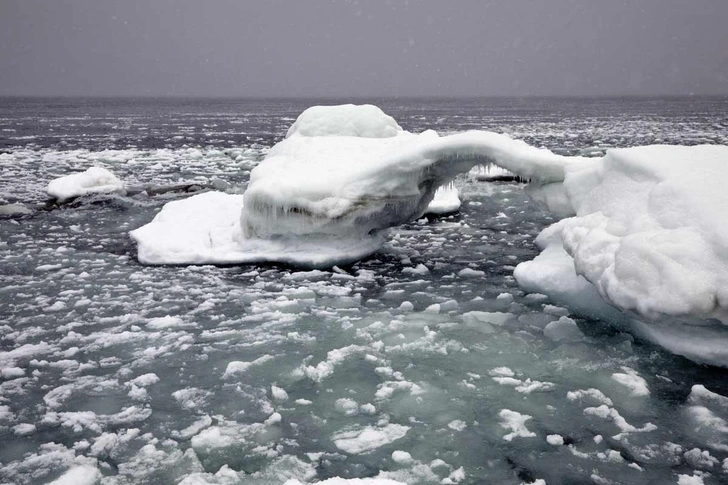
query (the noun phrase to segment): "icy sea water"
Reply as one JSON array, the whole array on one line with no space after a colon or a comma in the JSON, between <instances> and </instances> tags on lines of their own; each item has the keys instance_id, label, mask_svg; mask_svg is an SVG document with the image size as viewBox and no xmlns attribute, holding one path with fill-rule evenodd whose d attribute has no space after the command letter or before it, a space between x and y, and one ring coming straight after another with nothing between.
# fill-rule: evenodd
<instances>
[{"instance_id":1,"label":"icy sea water","mask_svg":"<svg viewBox=\"0 0 728 485\"><path fill-rule=\"evenodd\" d=\"M393 230L386 248L364 262L332 271L301 271L285 266L147 267L138 264L127 232L150 221L165 202L190 195L186 193L91 199L67 207L0 221L0 483L48 483L73 466L97 466L105 483L283 483L288 477L311 482L332 477L388 477L408 483L517 484L543 479L549 484L685 483L728 484L728 379L727 371L695 364L601 322L582 319L541 296L521 293L511 274L514 266L537 255L532 239L554 219L527 199L520 184L477 182L464 176L456 181L464 203L459 215L417 221ZM44 203L44 186L55 177L97 165L109 168L128 183L141 185L208 184L215 178L231 184L230 191L243 191L250 172L304 108L321 100L180 100L0 99L0 202ZM656 143L685 144L728 143L728 98L631 99L370 100L396 118L405 129L450 132L475 129L497 130L564 154L602 154L607 148Z\"/></svg>"}]
</instances>

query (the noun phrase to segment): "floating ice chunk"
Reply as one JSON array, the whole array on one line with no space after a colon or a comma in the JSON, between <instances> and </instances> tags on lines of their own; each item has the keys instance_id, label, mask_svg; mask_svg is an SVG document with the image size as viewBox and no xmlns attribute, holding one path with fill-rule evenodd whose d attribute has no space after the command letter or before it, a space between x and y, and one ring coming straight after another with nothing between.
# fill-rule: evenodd
<instances>
[{"instance_id":1,"label":"floating ice chunk","mask_svg":"<svg viewBox=\"0 0 728 485\"><path fill-rule=\"evenodd\" d=\"M698 448L694 448L685 452L683 456L689 465L694 468L698 468L709 469L720 463L718 459L712 456L708 450L702 450Z\"/></svg>"},{"instance_id":2,"label":"floating ice chunk","mask_svg":"<svg viewBox=\"0 0 728 485\"><path fill-rule=\"evenodd\" d=\"M559 320L551 322L545 327L543 331L545 336L550 339L556 341L560 341L575 342L583 340L584 336L574 320L563 315Z\"/></svg>"},{"instance_id":3,"label":"floating ice chunk","mask_svg":"<svg viewBox=\"0 0 728 485\"><path fill-rule=\"evenodd\" d=\"M451 183L437 189L432 200L425 210L425 214L441 215L456 212L461 208L461 201L459 196L458 189Z\"/></svg>"},{"instance_id":4,"label":"floating ice chunk","mask_svg":"<svg viewBox=\"0 0 728 485\"><path fill-rule=\"evenodd\" d=\"M242 256L237 239L240 234L239 218L242 207L243 196L216 192L208 192L185 199L168 203L155 217L153 222L131 232L131 237L138 243L138 257L141 263L151 264L214 263L239 262Z\"/></svg>"},{"instance_id":5,"label":"floating ice chunk","mask_svg":"<svg viewBox=\"0 0 728 485\"><path fill-rule=\"evenodd\" d=\"M279 387L275 385L271 385L271 394L274 400L279 401L283 401L288 400L289 397L287 392L282 388Z\"/></svg>"},{"instance_id":6,"label":"floating ice chunk","mask_svg":"<svg viewBox=\"0 0 728 485\"><path fill-rule=\"evenodd\" d=\"M339 412L347 416L356 416L359 412L359 407L358 403L354 400L349 398L341 398L336 400L335 405L335 409Z\"/></svg>"},{"instance_id":7,"label":"floating ice chunk","mask_svg":"<svg viewBox=\"0 0 728 485\"><path fill-rule=\"evenodd\" d=\"M181 317L167 315L163 317L152 318L147 322L146 327L152 330L162 330L172 328L185 326L185 324Z\"/></svg>"},{"instance_id":8,"label":"floating ice chunk","mask_svg":"<svg viewBox=\"0 0 728 485\"><path fill-rule=\"evenodd\" d=\"M160 378L156 374L152 373L148 373L139 376L129 381L129 385L130 383L139 387L147 387L152 385L160 381Z\"/></svg>"},{"instance_id":9,"label":"floating ice chunk","mask_svg":"<svg viewBox=\"0 0 728 485\"><path fill-rule=\"evenodd\" d=\"M21 423L14 426L13 429L14 434L20 436L24 436L32 434L36 432L36 426L31 423Z\"/></svg>"},{"instance_id":10,"label":"floating ice chunk","mask_svg":"<svg viewBox=\"0 0 728 485\"><path fill-rule=\"evenodd\" d=\"M719 433L728 434L728 422L716 415L709 409L703 406L689 406L686 411L689 417L697 424L697 428L705 428L710 431Z\"/></svg>"},{"instance_id":11,"label":"floating ice chunk","mask_svg":"<svg viewBox=\"0 0 728 485\"><path fill-rule=\"evenodd\" d=\"M14 413L10 410L9 406L4 405L0 405L0 422L4 422L8 423L12 421L15 417Z\"/></svg>"},{"instance_id":12,"label":"floating ice chunk","mask_svg":"<svg viewBox=\"0 0 728 485\"><path fill-rule=\"evenodd\" d=\"M0 376L4 379L13 379L25 376L25 370L19 367L8 367L0 369Z\"/></svg>"},{"instance_id":13,"label":"floating ice chunk","mask_svg":"<svg viewBox=\"0 0 728 485\"><path fill-rule=\"evenodd\" d=\"M405 436L411 427L391 423L381 427L375 427L371 426L361 427L357 426L345 429L336 433L332 436L332 440L339 449L351 454L358 454L368 452L391 443Z\"/></svg>"},{"instance_id":14,"label":"floating ice chunk","mask_svg":"<svg viewBox=\"0 0 728 485\"><path fill-rule=\"evenodd\" d=\"M623 373L615 373L611 375L612 379L625 386L629 389L632 395L637 396L646 396L650 394L647 384L644 378L638 375L636 371L628 367L622 367Z\"/></svg>"},{"instance_id":15,"label":"floating ice chunk","mask_svg":"<svg viewBox=\"0 0 728 485\"><path fill-rule=\"evenodd\" d=\"M33 210L20 203L13 204L6 204L0 205L0 215L12 216L13 215L25 215L32 214Z\"/></svg>"},{"instance_id":16,"label":"floating ice chunk","mask_svg":"<svg viewBox=\"0 0 728 485\"><path fill-rule=\"evenodd\" d=\"M628 423L620 414L617 410L606 405L600 405L602 406L585 408L583 412L586 415L590 415L613 421L616 426L623 432L612 437L615 439L619 439L623 436L630 433L645 432L655 431L657 428L654 424L647 422L642 428L638 428Z\"/></svg>"},{"instance_id":17,"label":"floating ice chunk","mask_svg":"<svg viewBox=\"0 0 728 485\"><path fill-rule=\"evenodd\" d=\"M211 426L213 422L211 416L206 415L201 418L194 422L194 423L178 432L173 432L171 436L183 439L188 439L196 435L205 429Z\"/></svg>"},{"instance_id":18,"label":"floating ice chunk","mask_svg":"<svg viewBox=\"0 0 728 485\"><path fill-rule=\"evenodd\" d=\"M509 368L507 367L496 367L498 368L491 369L488 373L492 376L511 377L515 376L515 372Z\"/></svg>"},{"instance_id":19,"label":"floating ice chunk","mask_svg":"<svg viewBox=\"0 0 728 485\"><path fill-rule=\"evenodd\" d=\"M506 434L503 439L507 441L511 441L517 437L535 437L536 434L528 430L525 425L526 421L530 420L533 416L519 413L508 409L504 409L499 412L499 416L501 421L500 425L502 428L511 430L511 433Z\"/></svg>"},{"instance_id":20,"label":"floating ice chunk","mask_svg":"<svg viewBox=\"0 0 728 485\"><path fill-rule=\"evenodd\" d=\"M693 385L689 396L688 397L688 401L692 404L711 404L716 405L725 410L728 411L728 397L723 396L709 390L702 385Z\"/></svg>"},{"instance_id":21,"label":"floating ice chunk","mask_svg":"<svg viewBox=\"0 0 728 485\"><path fill-rule=\"evenodd\" d=\"M485 272L481 270L475 270L471 268L464 268L458 272L458 276L463 277L483 277L485 276Z\"/></svg>"},{"instance_id":22,"label":"floating ice chunk","mask_svg":"<svg viewBox=\"0 0 728 485\"><path fill-rule=\"evenodd\" d=\"M555 384L550 382L532 381L529 377L525 380L517 379L511 376L499 376L491 371L492 379L496 382L501 385L514 387L516 391L525 394L530 394L535 391L548 391L554 388Z\"/></svg>"},{"instance_id":23,"label":"floating ice chunk","mask_svg":"<svg viewBox=\"0 0 728 485\"><path fill-rule=\"evenodd\" d=\"M430 305L425 308L424 312L427 313L433 313L435 314L440 313L441 308L440 304L436 303Z\"/></svg>"},{"instance_id":24,"label":"floating ice chunk","mask_svg":"<svg viewBox=\"0 0 728 485\"><path fill-rule=\"evenodd\" d=\"M502 326L514 317L513 313L493 312L471 311L463 314L462 316L463 320L466 324L476 326L483 323L498 326Z\"/></svg>"},{"instance_id":25,"label":"floating ice chunk","mask_svg":"<svg viewBox=\"0 0 728 485\"><path fill-rule=\"evenodd\" d=\"M264 421L264 425L268 426L279 423L282 421L282 416L281 414L276 412L272 414Z\"/></svg>"},{"instance_id":26,"label":"floating ice chunk","mask_svg":"<svg viewBox=\"0 0 728 485\"><path fill-rule=\"evenodd\" d=\"M711 345L710 339L721 331L710 328L705 320L713 318L728 323L728 228L717 222L725 219L728 208L725 162L728 158L728 146L699 146L652 146L609 150L603 159L594 162L567 166L563 185L576 217L563 220L543 231L536 241L553 268L557 262L563 269L551 272L553 276L564 275L563 281L549 282L547 277L537 274L549 269L545 264L524 263L515 270L516 280L530 291L541 291L562 300L577 300L573 293L578 292L593 301L594 294L617 308L637 314L647 322L643 327L645 336L673 351L694 359L728 366L725 338ZM701 333L697 325L690 325L690 332L675 333L669 329L678 325L681 319L698 319L705 330ZM569 264L573 275L583 277L585 281L570 277ZM584 286L587 282L592 288L591 292ZM656 320L667 321L663 326Z\"/></svg>"},{"instance_id":27,"label":"floating ice chunk","mask_svg":"<svg viewBox=\"0 0 728 485\"><path fill-rule=\"evenodd\" d=\"M327 359L314 366L307 366L302 368L303 373L314 381L319 382L333 374L336 366L342 363L347 359L354 355L363 353L369 350L366 346L351 345L339 349L335 349L327 353Z\"/></svg>"},{"instance_id":28,"label":"floating ice chunk","mask_svg":"<svg viewBox=\"0 0 728 485\"><path fill-rule=\"evenodd\" d=\"M404 268L401 273L410 274L425 274L429 273L429 269L423 264L418 264L416 267L412 268Z\"/></svg>"},{"instance_id":29,"label":"floating ice chunk","mask_svg":"<svg viewBox=\"0 0 728 485\"><path fill-rule=\"evenodd\" d=\"M101 473L98 468L88 465L82 465L71 468L60 477L49 484L50 485L94 485L102 478Z\"/></svg>"},{"instance_id":30,"label":"floating ice chunk","mask_svg":"<svg viewBox=\"0 0 728 485\"><path fill-rule=\"evenodd\" d=\"M405 301L400 304L399 309L403 311L411 311L414 309L414 305L410 302L409 301Z\"/></svg>"},{"instance_id":31,"label":"floating ice chunk","mask_svg":"<svg viewBox=\"0 0 728 485\"><path fill-rule=\"evenodd\" d=\"M396 463L403 464L408 464L413 462L413 459L410 453L405 451L397 450L392 453L392 458Z\"/></svg>"},{"instance_id":32,"label":"floating ice chunk","mask_svg":"<svg viewBox=\"0 0 728 485\"><path fill-rule=\"evenodd\" d=\"M562 436L558 434L553 434L546 437L546 441L551 445L556 446L560 446L564 444L564 440Z\"/></svg>"},{"instance_id":33,"label":"floating ice chunk","mask_svg":"<svg viewBox=\"0 0 728 485\"><path fill-rule=\"evenodd\" d=\"M461 420L454 420L450 422L449 422L447 426L451 429L455 431L462 431L467 428L467 423Z\"/></svg>"},{"instance_id":34,"label":"floating ice chunk","mask_svg":"<svg viewBox=\"0 0 728 485\"><path fill-rule=\"evenodd\" d=\"M228 364L224 373L221 379L227 379L234 376L247 372L251 367L264 364L274 359L275 358L269 355L264 355L253 361L249 362L233 361Z\"/></svg>"},{"instance_id":35,"label":"floating ice chunk","mask_svg":"<svg viewBox=\"0 0 728 485\"><path fill-rule=\"evenodd\" d=\"M589 398L594 400L601 404L604 404L611 407L613 404L612 400L603 394L600 390L594 388L585 389L587 390L582 389L575 391L569 391L567 394L567 400L574 401L586 398Z\"/></svg>"},{"instance_id":36,"label":"floating ice chunk","mask_svg":"<svg viewBox=\"0 0 728 485\"><path fill-rule=\"evenodd\" d=\"M702 475L695 474L693 475L682 474L678 474L678 480L677 485L704 485L704 483Z\"/></svg>"},{"instance_id":37,"label":"floating ice chunk","mask_svg":"<svg viewBox=\"0 0 728 485\"><path fill-rule=\"evenodd\" d=\"M447 478L442 480L440 483L444 485L460 483L464 479L466 475L462 466L460 468L453 470Z\"/></svg>"},{"instance_id":38,"label":"floating ice chunk","mask_svg":"<svg viewBox=\"0 0 728 485\"><path fill-rule=\"evenodd\" d=\"M101 193L124 193L124 184L112 172L100 167L92 167L83 172L69 175L54 180L50 182L47 188L48 195L62 202L72 198L90 194Z\"/></svg>"}]
</instances>

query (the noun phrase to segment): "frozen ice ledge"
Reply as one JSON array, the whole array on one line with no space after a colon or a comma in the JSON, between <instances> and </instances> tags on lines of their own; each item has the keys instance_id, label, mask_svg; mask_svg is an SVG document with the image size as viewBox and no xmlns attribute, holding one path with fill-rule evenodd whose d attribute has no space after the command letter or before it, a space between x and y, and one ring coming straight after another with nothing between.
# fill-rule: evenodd
<instances>
[{"instance_id":1,"label":"frozen ice ledge","mask_svg":"<svg viewBox=\"0 0 728 485\"><path fill-rule=\"evenodd\" d=\"M326 267L360 260L381 248L390 228L424 215L438 188L476 166L497 167L529 181L525 192L564 219L543 231L537 242L544 252L533 261L519 265L514 276L525 290L549 294L553 299L606 316L615 315L643 322L663 318L686 319L698 326L723 329L728 320L728 181L728 146L651 146L609 150L603 159L561 156L494 132L474 131L440 137L434 130L416 134L402 130L395 120L376 107L347 105L310 107L300 115L283 140L272 148L263 162L252 171L250 183L244 196L210 192L167 204L152 222L130 233L138 245L138 259L145 264L217 264L280 262L312 267ZM716 348L728 342L715 343L703 357L673 334L650 337L696 360L717 362L713 355L728 353Z\"/></svg>"}]
</instances>

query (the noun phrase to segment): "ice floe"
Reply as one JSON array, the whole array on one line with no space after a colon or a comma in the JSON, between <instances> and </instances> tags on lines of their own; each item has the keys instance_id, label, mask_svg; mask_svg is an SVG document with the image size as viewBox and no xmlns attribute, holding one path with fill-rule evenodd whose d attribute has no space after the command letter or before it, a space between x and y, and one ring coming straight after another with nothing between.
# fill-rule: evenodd
<instances>
[{"instance_id":1,"label":"ice floe","mask_svg":"<svg viewBox=\"0 0 728 485\"><path fill-rule=\"evenodd\" d=\"M63 202L76 197L92 194L109 193L124 193L124 183L108 170L101 167L91 167L83 172L64 176L54 180L49 183L47 189L48 195L54 198L59 202Z\"/></svg>"},{"instance_id":2,"label":"ice floe","mask_svg":"<svg viewBox=\"0 0 728 485\"><path fill-rule=\"evenodd\" d=\"M564 166L585 161L578 157L566 157L533 147L504 135L487 132L471 132L442 137L432 131L415 134L401 130L392 119L375 107L345 105L309 108L301 114L284 139L269 151L264 161L253 170L242 204L237 197L224 194L205 194L180 202L171 203L149 224L130 233L138 245L140 260L148 264L221 263L274 261L322 267L359 260L381 248L390 227L413 220L425 213L438 188L451 182L455 176L478 164L496 164L539 183L563 181Z\"/></svg>"}]
</instances>

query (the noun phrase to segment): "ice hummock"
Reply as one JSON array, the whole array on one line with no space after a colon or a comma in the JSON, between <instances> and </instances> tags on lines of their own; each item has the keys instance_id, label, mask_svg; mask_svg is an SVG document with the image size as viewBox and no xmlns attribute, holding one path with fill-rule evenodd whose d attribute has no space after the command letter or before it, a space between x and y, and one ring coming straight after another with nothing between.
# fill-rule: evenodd
<instances>
[{"instance_id":1,"label":"ice hummock","mask_svg":"<svg viewBox=\"0 0 728 485\"><path fill-rule=\"evenodd\" d=\"M271 148L264 161L252 171L249 185L241 205L238 198L224 195L191 198L186 204L170 204L150 224L130 233L138 244L140 261L148 264L233 263L275 261L307 266L324 267L357 261L377 251L387 238L389 228L415 219L423 215L432 201L438 188L451 182L457 174L466 172L476 165L496 165L537 183L559 182L564 179L564 166L589 160L581 157L564 157L497 133L475 131L441 137L432 130L417 134L402 130L393 119L374 106L315 106L304 111L290 128L285 139ZM237 211L240 215L238 223L232 218ZM218 211L216 207L229 204Z\"/></svg>"},{"instance_id":2,"label":"ice hummock","mask_svg":"<svg viewBox=\"0 0 728 485\"><path fill-rule=\"evenodd\" d=\"M47 194L59 202L63 202L76 197L92 194L107 193L123 193L125 189L123 182L107 169L95 166L89 168L83 172L69 175L58 178L50 182L47 188Z\"/></svg>"}]
</instances>

